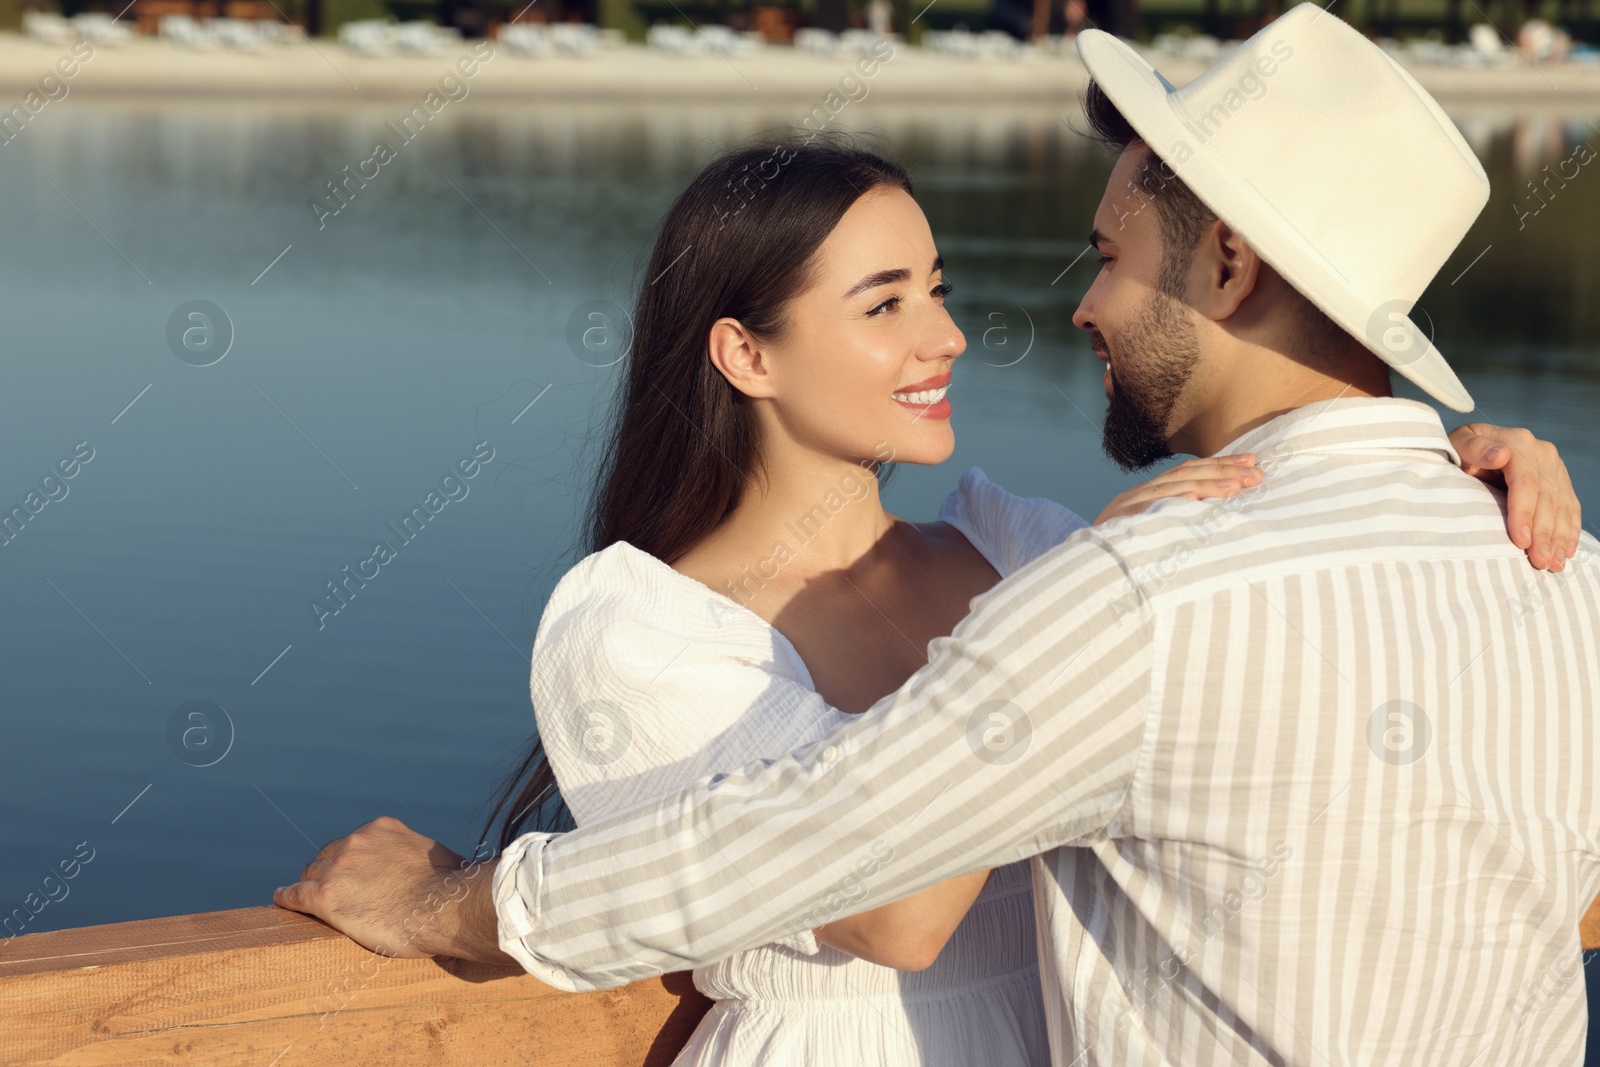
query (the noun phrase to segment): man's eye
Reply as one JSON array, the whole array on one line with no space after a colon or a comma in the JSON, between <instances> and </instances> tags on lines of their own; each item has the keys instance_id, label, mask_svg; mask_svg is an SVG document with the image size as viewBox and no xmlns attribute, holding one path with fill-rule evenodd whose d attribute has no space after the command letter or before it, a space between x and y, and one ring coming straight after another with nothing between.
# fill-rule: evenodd
<instances>
[{"instance_id":1,"label":"man's eye","mask_svg":"<svg viewBox=\"0 0 1600 1067\"><path fill-rule=\"evenodd\" d=\"M1101 266L1104 266L1112 262L1112 258L1108 256L1102 255L1097 259Z\"/></svg>"}]
</instances>

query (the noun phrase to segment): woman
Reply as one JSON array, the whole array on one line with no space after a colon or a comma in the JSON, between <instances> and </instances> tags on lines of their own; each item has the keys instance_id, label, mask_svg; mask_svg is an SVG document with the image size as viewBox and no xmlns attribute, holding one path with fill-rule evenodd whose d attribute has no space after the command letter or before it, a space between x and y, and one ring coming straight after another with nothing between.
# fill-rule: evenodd
<instances>
[{"instance_id":1,"label":"woman","mask_svg":"<svg viewBox=\"0 0 1600 1067\"><path fill-rule=\"evenodd\" d=\"M1087 523L1056 503L1012 496L969 469L932 523L910 524L883 509L876 472L884 461L939 464L952 454L950 367L966 343L942 305L950 286L905 172L894 164L839 144L781 144L739 149L710 164L673 204L660 231L637 303L628 375L590 518L590 554L559 582L540 621L530 682L544 757L536 746L500 799L502 849L558 798L580 824L708 774L783 754L826 735L844 716L864 712L926 662L928 641L951 632L973 597ZM1027 864L957 878L873 911L840 918L862 885L846 885L817 912L813 930L694 971L695 985L715 1002L675 1064L1024 1065L1048 1061ZM1138 510L1159 496L1224 497L1261 482L1251 456L1192 459L1116 498L1099 519ZM866 880L893 856L886 844L857 867Z\"/></svg>"}]
</instances>

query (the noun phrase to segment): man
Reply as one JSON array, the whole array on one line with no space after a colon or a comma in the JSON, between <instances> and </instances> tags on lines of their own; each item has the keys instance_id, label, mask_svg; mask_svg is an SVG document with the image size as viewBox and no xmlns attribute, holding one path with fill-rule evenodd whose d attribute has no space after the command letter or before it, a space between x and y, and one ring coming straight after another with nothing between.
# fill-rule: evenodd
<instances>
[{"instance_id":1,"label":"man","mask_svg":"<svg viewBox=\"0 0 1600 1067\"><path fill-rule=\"evenodd\" d=\"M1586 1026L1576 925L1600 887L1600 544L1586 534L1528 535L1555 562L1541 573L1507 539L1500 499L1465 472L1432 407L1390 396L1391 367L1452 408L1469 409L1471 397L1407 312L1484 205L1488 183L1458 133L1402 69L1337 19L1307 4L1294 9L1179 91L1105 33L1081 34L1091 125L1122 150L1093 225L1102 270L1074 316L1108 366L1107 451L1131 469L1173 454L1257 453L1269 477L1227 503L1174 499L1080 532L974 601L972 613L901 689L815 746L704 781L565 835L527 834L488 868L449 873L453 854L385 819L336 844L277 898L392 952L510 959L561 989L596 989L702 964L910 894L954 876L1032 857L1044 993L1055 1064L1578 1064ZM449 893L413 936L397 918L431 892Z\"/></svg>"}]
</instances>

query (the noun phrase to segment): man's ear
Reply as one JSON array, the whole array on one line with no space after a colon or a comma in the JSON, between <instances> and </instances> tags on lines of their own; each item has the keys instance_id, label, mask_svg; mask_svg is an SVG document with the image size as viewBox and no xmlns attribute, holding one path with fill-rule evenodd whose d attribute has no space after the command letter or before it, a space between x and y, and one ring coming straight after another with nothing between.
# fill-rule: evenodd
<instances>
[{"instance_id":1,"label":"man's ear","mask_svg":"<svg viewBox=\"0 0 1600 1067\"><path fill-rule=\"evenodd\" d=\"M724 317L712 324L708 340L708 352L711 362L736 390L750 397L761 398L774 396L774 388L770 373L770 359L757 340L738 320Z\"/></svg>"},{"instance_id":2,"label":"man's ear","mask_svg":"<svg viewBox=\"0 0 1600 1067\"><path fill-rule=\"evenodd\" d=\"M1191 303L1196 311L1215 321L1220 321L1231 317L1255 289L1261 277L1263 262L1241 235L1219 219L1206 229L1195 252L1197 292L1193 293Z\"/></svg>"}]
</instances>

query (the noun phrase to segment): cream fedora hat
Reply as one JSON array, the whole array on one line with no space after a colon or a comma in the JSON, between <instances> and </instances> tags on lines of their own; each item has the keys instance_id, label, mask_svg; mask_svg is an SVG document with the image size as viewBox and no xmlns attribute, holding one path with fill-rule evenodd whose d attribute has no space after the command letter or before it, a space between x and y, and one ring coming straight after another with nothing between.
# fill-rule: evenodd
<instances>
[{"instance_id":1,"label":"cream fedora hat","mask_svg":"<svg viewBox=\"0 0 1600 1067\"><path fill-rule=\"evenodd\" d=\"M1349 333L1438 401L1458 411L1470 411L1475 403L1430 339L1410 318L1415 302L1463 237L1487 201L1490 186L1484 170L1455 127L1428 93L1394 60L1335 16L1312 3L1299 4L1258 32L1180 90L1176 88L1124 42L1100 30L1080 32L1076 45L1090 75L1150 148L1216 215L1241 234L1266 262Z\"/></svg>"}]
</instances>

